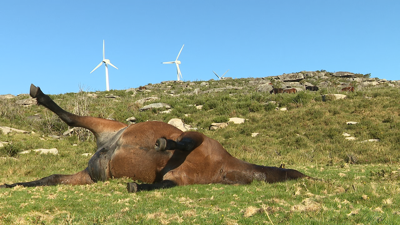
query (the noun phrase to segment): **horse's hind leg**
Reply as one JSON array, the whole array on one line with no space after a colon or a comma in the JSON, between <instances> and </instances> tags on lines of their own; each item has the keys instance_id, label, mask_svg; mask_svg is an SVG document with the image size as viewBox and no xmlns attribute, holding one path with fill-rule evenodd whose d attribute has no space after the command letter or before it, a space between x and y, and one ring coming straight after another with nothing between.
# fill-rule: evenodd
<instances>
[{"instance_id":1,"label":"horse's hind leg","mask_svg":"<svg viewBox=\"0 0 400 225\"><path fill-rule=\"evenodd\" d=\"M60 107L48 96L42 92L40 88L35 86L36 85L31 84L30 91L30 96L37 99L38 104L44 106L59 116L67 125L77 127L82 127L88 129L93 132L97 138L101 133L106 132L114 132L121 129L127 125L117 121L109 120L98 118L83 116L76 115L68 112L64 110Z\"/></svg>"},{"instance_id":2,"label":"horse's hind leg","mask_svg":"<svg viewBox=\"0 0 400 225\"><path fill-rule=\"evenodd\" d=\"M94 183L94 182L89 175L87 171L87 169L84 170L78 173L71 175L64 175L56 174L37 180L29 182L23 182L11 184L8 184L0 185L0 188L11 188L17 186L17 185L26 187L47 186L52 186L60 184L75 185L81 185L90 184Z\"/></svg>"}]
</instances>

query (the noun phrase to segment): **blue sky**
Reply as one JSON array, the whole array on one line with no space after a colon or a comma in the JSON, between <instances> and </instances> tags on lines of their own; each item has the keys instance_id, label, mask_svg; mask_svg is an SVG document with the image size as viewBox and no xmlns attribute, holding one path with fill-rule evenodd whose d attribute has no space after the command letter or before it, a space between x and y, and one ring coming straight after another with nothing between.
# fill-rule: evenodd
<instances>
[{"instance_id":1,"label":"blue sky","mask_svg":"<svg viewBox=\"0 0 400 225\"><path fill-rule=\"evenodd\" d=\"M183 44L184 48L180 56L183 81L196 81L216 79L212 71L222 74L229 69L226 76L236 78L263 77L307 70L347 71L364 74L371 73L371 77L392 80L400 80L400 1L340 0L310 0L208 1L163 1L159 0L139 1L128 0L112 1L2 1L0 9L0 72L0 94L27 94L31 83L41 87L45 93L54 94L83 91L104 91L106 87L104 66L89 74L102 60L102 43L105 39L106 57L120 69L109 68L110 88L120 90L168 80L176 80L176 65L165 65L161 62L174 60Z\"/></svg>"}]
</instances>

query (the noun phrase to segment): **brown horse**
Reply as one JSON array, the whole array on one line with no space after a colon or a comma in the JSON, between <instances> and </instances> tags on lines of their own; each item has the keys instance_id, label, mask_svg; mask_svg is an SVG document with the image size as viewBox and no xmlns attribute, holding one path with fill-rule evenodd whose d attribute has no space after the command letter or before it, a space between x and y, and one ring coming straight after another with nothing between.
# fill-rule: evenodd
<instances>
[{"instance_id":1,"label":"brown horse","mask_svg":"<svg viewBox=\"0 0 400 225\"><path fill-rule=\"evenodd\" d=\"M306 90L314 91L318 91L320 89L316 86L308 86L307 85Z\"/></svg>"},{"instance_id":2,"label":"brown horse","mask_svg":"<svg viewBox=\"0 0 400 225\"><path fill-rule=\"evenodd\" d=\"M345 87L344 89L343 87L341 91L352 92L354 92L354 87Z\"/></svg>"},{"instance_id":3,"label":"brown horse","mask_svg":"<svg viewBox=\"0 0 400 225\"><path fill-rule=\"evenodd\" d=\"M283 93L287 93L292 94L290 93L295 93L298 91L294 88L289 88L291 89L285 89L284 88Z\"/></svg>"},{"instance_id":4,"label":"brown horse","mask_svg":"<svg viewBox=\"0 0 400 225\"><path fill-rule=\"evenodd\" d=\"M38 104L42 105L56 114L66 123L70 126L82 127L90 130L96 137L98 150L89 161L87 169L72 175L63 175L55 174L35 181L1 185L0 187L9 188L18 185L27 187L66 184L73 185L83 185L114 178L128 177L134 180L139 180L148 184L128 183L127 188L129 192L133 192L163 188L168 188L179 185L218 183L229 184L247 184L255 180L270 182L278 182L293 179L308 177L300 172L290 169L261 166L248 163L233 157L217 141L197 132L184 132L168 124L162 122L152 121L135 124L128 126L120 122L99 118L74 115L62 109L48 96L43 93L39 87L31 85L30 95L37 100Z\"/></svg>"},{"instance_id":5,"label":"brown horse","mask_svg":"<svg viewBox=\"0 0 400 225\"><path fill-rule=\"evenodd\" d=\"M274 89L269 92L272 94L284 93L283 92L283 88L272 88Z\"/></svg>"}]
</instances>

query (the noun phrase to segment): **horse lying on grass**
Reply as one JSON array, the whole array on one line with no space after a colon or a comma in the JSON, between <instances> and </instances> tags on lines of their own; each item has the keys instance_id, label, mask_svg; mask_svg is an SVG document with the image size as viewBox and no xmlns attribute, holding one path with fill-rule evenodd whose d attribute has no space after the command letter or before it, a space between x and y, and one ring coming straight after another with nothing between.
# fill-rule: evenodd
<instances>
[{"instance_id":1,"label":"horse lying on grass","mask_svg":"<svg viewBox=\"0 0 400 225\"><path fill-rule=\"evenodd\" d=\"M91 184L98 181L105 181L109 179L126 177L144 182L144 185L133 182L127 184L128 192L134 192L173 187L179 185L219 183L226 184L248 184L255 180L259 180L271 183L300 178L309 177L298 171L291 169L261 166L248 163L231 156L220 143L198 132L184 132L170 125L163 122L152 121L135 124L129 126L116 121L86 116L75 115L62 109L48 96L43 93L40 88L32 84L30 90L31 97L36 98L39 105L42 105L56 114L69 126L82 127L88 129L95 135L97 143L97 151L89 161L87 169L72 175L64 175L56 174L34 181L0 185L3 188L10 188L19 185L27 187L42 186L63 184L76 185Z\"/></svg>"}]
</instances>

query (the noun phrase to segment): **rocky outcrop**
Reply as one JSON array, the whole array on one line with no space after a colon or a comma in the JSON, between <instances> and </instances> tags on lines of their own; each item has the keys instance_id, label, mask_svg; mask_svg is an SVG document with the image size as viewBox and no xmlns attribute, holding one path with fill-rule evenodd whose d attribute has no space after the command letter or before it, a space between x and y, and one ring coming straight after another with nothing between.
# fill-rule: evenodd
<instances>
[{"instance_id":1,"label":"rocky outcrop","mask_svg":"<svg viewBox=\"0 0 400 225\"><path fill-rule=\"evenodd\" d=\"M141 105L147 102L159 100L159 97L145 97L147 98L140 99L134 102L137 104L141 104Z\"/></svg>"},{"instance_id":2,"label":"rocky outcrop","mask_svg":"<svg viewBox=\"0 0 400 225\"><path fill-rule=\"evenodd\" d=\"M285 82L300 81L304 79L304 75L301 73L289 73L291 74L287 74L279 75L278 77L281 81Z\"/></svg>"},{"instance_id":3,"label":"rocky outcrop","mask_svg":"<svg viewBox=\"0 0 400 225\"><path fill-rule=\"evenodd\" d=\"M5 94L7 95L0 95L0 99L12 99L16 97L16 96L9 94Z\"/></svg>"},{"instance_id":4,"label":"rocky outcrop","mask_svg":"<svg viewBox=\"0 0 400 225\"><path fill-rule=\"evenodd\" d=\"M150 104L143 107L138 110L143 111L152 109L163 108L170 109L171 107L171 106L165 103L152 103L154 104Z\"/></svg>"},{"instance_id":5,"label":"rocky outcrop","mask_svg":"<svg viewBox=\"0 0 400 225\"><path fill-rule=\"evenodd\" d=\"M8 134L12 132L21 133L27 134L30 133L30 132L23 130L12 128L4 126L0 126L0 130L1 130L3 134Z\"/></svg>"}]
</instances>

